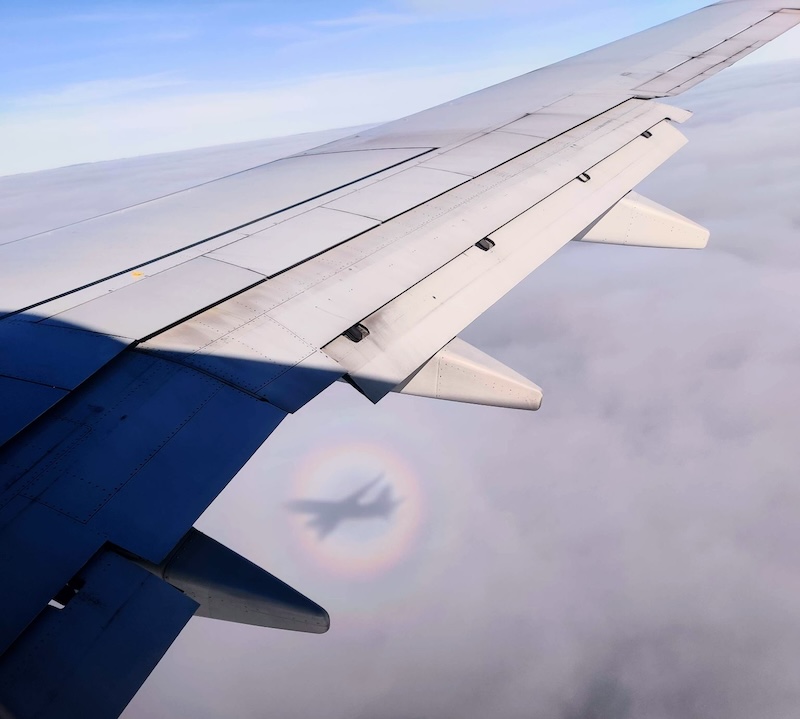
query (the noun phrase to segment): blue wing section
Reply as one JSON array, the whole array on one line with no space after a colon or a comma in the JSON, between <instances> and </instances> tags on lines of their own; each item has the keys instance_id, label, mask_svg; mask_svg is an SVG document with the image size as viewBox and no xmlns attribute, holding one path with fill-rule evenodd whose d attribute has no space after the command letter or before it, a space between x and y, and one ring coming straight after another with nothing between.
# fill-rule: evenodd
<instances>
[{"instance_id":1,"label":"blue wing section","mask_svg":"<svg viewBox=\"0 0 800 719\"><path fill-rule=\"evenodd\" d=\"M3 611L0 615L0 652L18 636L62 586L82 568L104 543L111 543L157 564L167 555L205 509L286 415L282 411L205 374L163 359L128 350L0 450L0 576L11 578L14 591L3 596Z\"/></svg>"},{"instance_id":2,"label":"blue wing section","mask_svg":"<svg viewBox=\"0 0 800 719\"><path fill-rule=\"evenodd\" d=\"M225 382L175 362L128 349L0 449L0 574L4 579L0 619L0 717L116 717L197 607L197 603L129 558L130 554L158 564L170 553L200 515L286 415L284 411ZM68 601L60 611L49 604Z\"/></svg>"},{"instance_id":3,"label":"blue wing section","mask_svg":"<svg viewBox=\"0 0 800 719\"><path fill-rule=\"evenodd\" d=\"M0 659L0 716L45 719L105 719L119 715L194 612L198 604L179 591L126 559L106 549L93 558L71 582L70 596L60 597L68 603L60 609L48 605Z\"/></svg>"}]
</instances>

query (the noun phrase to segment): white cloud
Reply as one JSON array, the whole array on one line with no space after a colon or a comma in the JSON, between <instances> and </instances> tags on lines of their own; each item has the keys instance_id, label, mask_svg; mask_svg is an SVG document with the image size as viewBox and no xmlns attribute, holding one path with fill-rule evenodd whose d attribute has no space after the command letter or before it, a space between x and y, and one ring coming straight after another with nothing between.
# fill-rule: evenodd
<instances>
[{"instance_id":1,"label":"white cloud","mask_svg":"<svg viewBox=\"0 0 800 719\"><path fill-rule=\"evenodd\" d=\"M173 88L185 83L170 73L159 73L159 74L135 77L94 80L68 84L55 91L34 94L7 100L7 104L12 110L23 111L40 108L47 111L66 106L77 106L82 109L96 104L128 97L164 88Z\"/></svg>"},{"instance_id":2,"label":"white cloud","mask_svg":"<svg viewBox=\"0 0 800 719\"><path fill-rule=\"evenodd\" d=\"M424 16L437 16L452 19L459 17L472 17L490 15L495 16L499 13L504 14L527 14L540 13L544 10L552 8L552 3L542 1L520 0L405 0L400 4ZM572 0L567 0L566 4L570 4Z\"/></svg>"},{"instance_id":3,"label":"white cloud","mask_svg":"<svg viewBox=\"0 0 800 719\"><path fill-rule=\"evenodd\" d=\"M256 37L288 43L297 43L306 42L324 37L323 33L314 29L310 24L288 23L273 23L269 24L259 25L250 29L249 32Z\"/></svg>"},{"instance_id":4,"label":"white cloud","mask_svg":"<svg viewBox=\"0 0 800 719\"><path fill-rule=\"evenodd\" d=\"M314 26L326 28L373 28L394 27L400 25L414 24L419 21L419 17L406 13L393 13L366 11L353 15L313 21Z\"/></svg>"},{"instance_id":5,"label":"white cloud","mask_svg":"<svg viewBox=\"0 0 800 719\"><path fill-rule=\"evenodd\" d=\"M570 246L473 325L464 336L545 386L545 404L538 416L393 396L374 408L346 386L336 387L284 424L203 518L202 527L322 602L332 612L333 628L326 637L309 637L194 620L125 713L131 719L156 713L261 717L266 709L280 717L479 717L565 719L741 719L793 716L800 697L796 680L800 621L799 540L800 339L796 309L800 303L798 139L793 130L800 121L796 65L731 72L679 99L699 113L684 129L691 144L639 189L712 228L712 244L704 253ZM332 439L359 442L405 457L420 480L427 508L426 528L403 565L380 576L345 580L316 565L290 534L282 507L301 462Z\"/></svg>"},{"instance_id":6,"label":"white cloud","mask_svg":"<svg viewBox=\"0 0 800 719\"><path fill-rule=\"evenodd\" d=\"M7 149L0 160L0 174L9 174L69 164L256 139L367 123L401 116L464 94L515 74L512 69L494 68L479 70L444 68L408 68L401 71L324 75L289 84L278 84L241 92L181 92L131 98L124 96L144 89L147 84L163 87L174 81L168 78L131 80L120 85L114 82L83 83L45 96L39 95L17 101L17 110L0 116L0 131Z\"/></svg>"},{"instance_id":7,"label":"white cloud","mask_svg":"<svg viewBox=\"0 0 800 719\"><path fill-rule=\"evenodd\" d=\"M260 25L248 31L254 36L273 41L284 50L289 49L296 52L322 53L325 47L348 41L352 42L362 36L402 26L418 24L433 19L410 13L402 13L363 11L356 14L310 20L303 23L277 23Z\"/></svg>"}]
</instances>

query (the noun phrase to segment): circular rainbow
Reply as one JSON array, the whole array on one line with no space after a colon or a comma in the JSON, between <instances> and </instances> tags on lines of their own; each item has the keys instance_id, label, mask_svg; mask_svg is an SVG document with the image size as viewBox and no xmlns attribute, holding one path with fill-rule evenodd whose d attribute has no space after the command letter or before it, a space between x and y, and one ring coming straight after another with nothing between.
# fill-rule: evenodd
<instances>
[{"instance_id":1,"label":"circular rainbow","mask_svg":"<svg viewBox=\"0 0 800 719\"><path fill-rule=\"evenodd\" d=\"M290 486L291 499L316 499L335 502L358 490L373 480L380 478L376 485L360 501L368 504L383 487L391 487L392 497L400 502L389 518L346 519L322 540L309 524L309 517L297 514L291 517L290 524L304 553L325 571L345 578L368 580L393 568L410 554L419 535L425 508L420 480L409 462L388 447L380 444L360 441L324 446L305 459L297 468Z\"/></svg>"}]
</instances>

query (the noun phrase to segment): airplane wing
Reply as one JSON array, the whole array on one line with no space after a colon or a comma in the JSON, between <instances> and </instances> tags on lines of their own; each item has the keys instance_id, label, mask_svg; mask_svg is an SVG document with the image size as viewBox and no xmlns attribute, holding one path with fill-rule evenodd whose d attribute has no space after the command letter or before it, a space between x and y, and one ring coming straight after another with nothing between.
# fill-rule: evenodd
<instances>
[{"instance_id":1,"label":"airplane wing","mask_svg":"<svg viewBox=\"0 0 800 719\"><path fill-rule=\"evenodd\" d=\"M358 504L365 495L383 479L383 475L380 475L353 492L340 502L347 507L352 507Z\"/></svg>"},{"instance_id":2,"label":"airplane wing","mask_svg":"<svg viewBox=\"0 0 800 719\"><path fill-rule=\"evenodd\" d=\"M167 196L0 245L0 574L4 579L0 616L0 715L14 717L116 717L193 614L321 633L329 624L325 611L234 553L192 529L193 523L282 420L341 378L375 403L391 391L521 409L538 409L542 393L534 383L456 337L473 320L570 240L702 248L709 234L697 225L631 191L685 143L677 127L690 113L659 102L705 80L800 22L799 0L726 0L636 35L395 122Z\"/></svg>"}]
</instances>

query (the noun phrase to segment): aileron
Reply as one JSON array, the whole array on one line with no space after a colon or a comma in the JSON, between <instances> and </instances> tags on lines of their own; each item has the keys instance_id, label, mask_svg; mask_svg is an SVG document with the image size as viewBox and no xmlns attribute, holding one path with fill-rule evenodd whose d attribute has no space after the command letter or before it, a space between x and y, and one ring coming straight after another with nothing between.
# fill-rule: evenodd
<instances>
[{"instance_id":1,"label":"aileron","mask_svg":"<svg viewBox=\"0 0 800 719\"><path fill-rule=\"evenodd\" d=\"M655 78L637 87L636 92L654 96L677 95L719 72L800 23L800 10L785 9L764 16L754 23L721 42L689 58Z\"/></svg>"}]
</instances>

